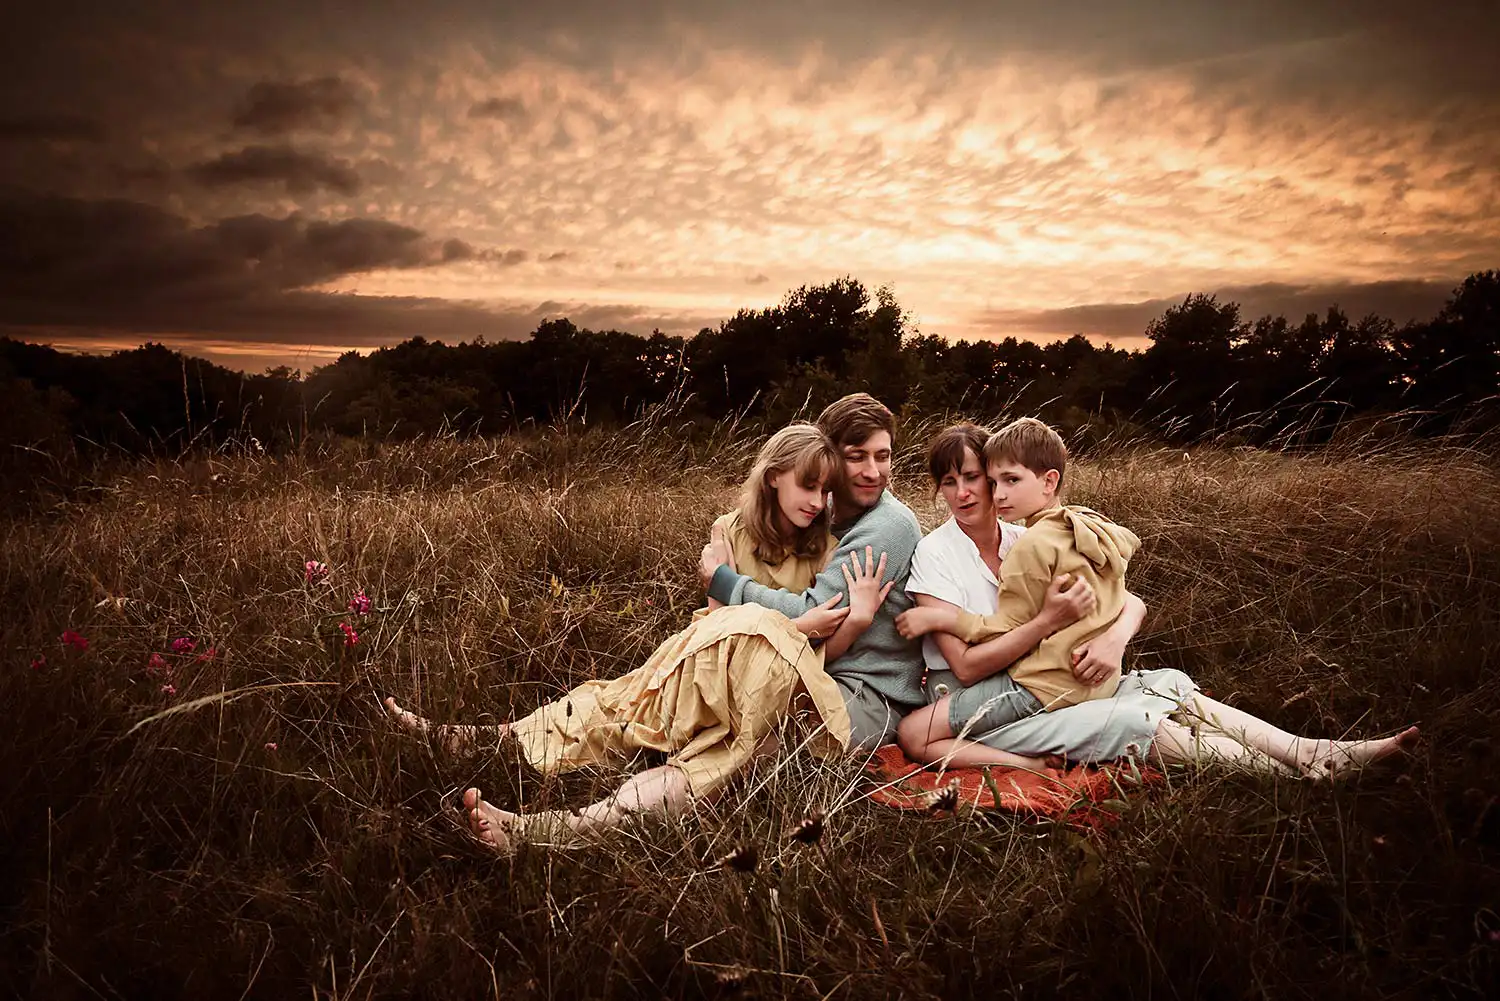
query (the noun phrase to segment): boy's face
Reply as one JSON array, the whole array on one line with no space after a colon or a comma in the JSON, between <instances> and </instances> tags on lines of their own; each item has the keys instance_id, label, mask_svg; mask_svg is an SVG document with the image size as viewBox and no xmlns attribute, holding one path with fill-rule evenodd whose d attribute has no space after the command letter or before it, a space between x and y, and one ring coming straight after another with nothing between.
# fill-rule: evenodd
<instances>
[{"instance_id":1,"label":"boy's face","mask_svg":"<svg viewBox=\"0 0 1500 1001\"><path fill-rule=\"evenodd\" d=\"M1014 461L991 462L986 469L993 484L996 516L1005 521L1019 522L1055 504L1057 482L1060 477L1057 470L1048 470L1040 476Z\"/></svg>"}]
</instances>

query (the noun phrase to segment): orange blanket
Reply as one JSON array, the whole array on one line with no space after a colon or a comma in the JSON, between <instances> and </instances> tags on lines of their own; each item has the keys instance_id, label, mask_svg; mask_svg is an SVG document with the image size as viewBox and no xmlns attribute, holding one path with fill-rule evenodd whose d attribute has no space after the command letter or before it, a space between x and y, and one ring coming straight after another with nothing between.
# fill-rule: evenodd
<instances>
[{"instance_id":1,"label":"orange blanket","mask_svg":"<svg viewBox=\"0 0 1500 1001\"><path fill-rule=\"evenodd\" d=\"M866 767L878 786L870 797L877 802L900 809L955 810L961 802L980 808L997 808L1085 827L1099 827L1118 817L1124 794L1162 783L1164 775L1155 768L1137 768L1129 762L1098 767L1080 766L1034 772L1015 769L951 769L944 773L926 770L906 758L897 745L888 745L877 750Z\"/></svg>"}]
</instances>

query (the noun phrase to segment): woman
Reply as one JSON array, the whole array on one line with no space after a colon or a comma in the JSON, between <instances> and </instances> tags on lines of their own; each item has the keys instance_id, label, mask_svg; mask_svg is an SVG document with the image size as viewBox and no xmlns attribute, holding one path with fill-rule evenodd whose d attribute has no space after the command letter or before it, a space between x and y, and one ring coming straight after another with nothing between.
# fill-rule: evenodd
<instances>
[{"instance_id":1,"label":"woman","mask_svg":"<svg viewBox=\"0 0 1500 1001\"><path fill-rule=\"evenodd\" d=\"M955 732L945 703L965 685L1004 669L1037 643L1028 634L1001 648L1026 626L973 648L949 634L931 634L923 640L929 667L929 705L906 716L898 733L902 749L916 760L965 767L1010 763L1012 755L1061 755L1076 761L1095 762L1148 753L1163 762L1210 761L1235 763L1259 770L1324 777L1356 768L1411 747L1419 736L1415 726L1383 740L1341 741L1298 737L1202 694L1184 672L1168 669L1125 674L1114 697L1033 715L986 733ZM995 611L1000 561L1024 528L999 522L981 458L987 430L962 423L939 433L928 446L929 475L954 516L918 544L907 589L918 605L948 604L983 614ZM1075 675L1090 685L1117 675L1127 641L1144 618L1145 605L1132 594L1115 625L1074 650Z\"/></svg>"},{"instance_id":2,"label":"woman","mask_svg":"<svg viewBox=\"0 0 1500 1001\"><path fill-rule=\"evenodd\" d=\"M627 759L641 749L668 753L667 763L630 777L613 795L581 810L524 815L500 810L483 801L478 788L465 791L464 802L475 835L503 849L513 834L586 832L618 825L634 812L679 810L695 799L713 796L760 750L773 748L778 729L790 715L804 718L821 732L823 746L847 747L851 723L838 687L823 669L825 659L839 656L864 629L893 584L881 584L886 561L868 553L843 567L851 602L841 609L842 594L794 620L754 605L698 610L688 628L665 641L644 665L613 681L589 680L517 722L485 727L461 726L436 727L387 698L386 707L397 721L415 733L433 733L456 751L485 738L513 740L527 761L544 773ZM825 501L827 486L841 459L826 435L813 424L797 423L776 432L763 446L742 488L740 506L714 523L712 543L737 570L768 586L803 591L823 567L833 547Z\"/></svg>"}]
</instances>

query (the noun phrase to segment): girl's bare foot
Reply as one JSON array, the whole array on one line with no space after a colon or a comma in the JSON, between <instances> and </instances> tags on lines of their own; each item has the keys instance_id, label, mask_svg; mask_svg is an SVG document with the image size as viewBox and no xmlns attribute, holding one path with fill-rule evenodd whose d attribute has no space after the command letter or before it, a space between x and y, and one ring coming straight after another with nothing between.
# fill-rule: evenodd
<instances>
[{"instance_id":1,"label":"girl's bare foot","mask_svg":"<svg viewBox=\"0 0 1500 1001\"><path fill-rule=\"evenodd\" d=\"M464 792L463 801L471 832L476 838L501 852L512 851L513 843L508 828L518 819L517 815L494 807L484 802L479 789L471 787Z\"/></svg>"},{"instance_id":2,"label":"girl's bare foot","mask_svg":"<svg viewBox=\"0 0 1500 1001\"><path fill-rule=\"evenodd\" d=\"M1408 753L1415 748L1420 739L1419 728L1412 726L1391 737L1360 741L1344 741L1322 740L1310 741L1306 750L1299 754L1299 766L1307 777L1323 780L1347 777L1374 763Z\"/></svg>"},{"instance_id":3,"label":"girl's bare foot","mask_svg":"<svg viewBox=\"0 0 1500 1001\"><path fill-rule=\"evenodd\" d=\"M416 735L423 737L435 737L448 753L457 756L473 752L479 746L480 728L472 725L449 724L435 725L425 718L400 707L392 697L388 697L383 701L388 713L401 727ZM509 727L502 724L483 728L488 731L494 731L497 741L508 735Z\"/></svg>"}]
</instances>

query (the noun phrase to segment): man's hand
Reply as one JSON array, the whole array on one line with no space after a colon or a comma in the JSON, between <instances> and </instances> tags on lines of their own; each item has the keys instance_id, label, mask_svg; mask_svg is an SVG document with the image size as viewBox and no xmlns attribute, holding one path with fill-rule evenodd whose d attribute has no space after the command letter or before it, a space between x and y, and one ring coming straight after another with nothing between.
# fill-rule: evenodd
<instances>
[{"instance_id":1,"label":"man's hand","mask_svg":"<svg viewBox=\"0 0 1500 1001\"><path fill-rule=\"evenodd\" d=\"M852 555L849 561L840 565L849 589L850 599L849 615L852 620L867 627L873 620L876 612L886 598L895 581L886 582L882 587L881 581L885 574L888 554L882 552L877 567L874 563L873 547L867 545L863 566L857 553ZM849 570L852 562L853 573Z\"/></svg>"},{"instance_id":2,"label":"man's hand","mask_svg":"<svg viewBox=\"0 0 1500 1001\"><path fill-rule=\"evenodd\" d=\"M835 594L830 599L792 620L799 631L810 638L826 638L832 636L839 626L850 613L850 607L840 608L835 607L843 600L843 594Z\"/></svg>"},{"instance_id":3,"label":"man's hand","mask_svg":"<svg viewBox=\"0 0 1500 1001\"><path fill-rule=\"evenodd\" d=\"M1096 596L1090 583L1081 577L1075 579L1069 574L1061 574L1054 577L1048 587L1040 614L1046 615L1052 624L1052 633L1091 614L1097 606Z\"/></svg>"},{"instance_id":4,"label":"man's hand","mask_svg":"<svg viewBox=\"0 0 1500 1001\"><path fill-rule=\"evenodd\" d=\"M1081 644L1072 651L1073 673L1079 681L1092 687L1119 676L1123 664L1124 644L1105 633Z\"/></svg>"},{"instance_id":5,"label":"man's hand","mask_svg":"<svg viewBox=\"0 0 1500 1001\"><path fill-rule=\"evenodd\" d=\"M732 571L736 570L732 549L722 528L716 522L711 529L710 541L704 546L700 556L699 574L702 587L706 590L710 586L715 572L720 565L727 565Z\"/></svg>"}]
</instances>

